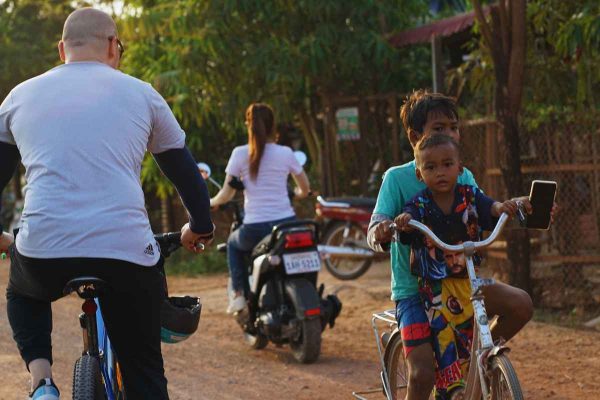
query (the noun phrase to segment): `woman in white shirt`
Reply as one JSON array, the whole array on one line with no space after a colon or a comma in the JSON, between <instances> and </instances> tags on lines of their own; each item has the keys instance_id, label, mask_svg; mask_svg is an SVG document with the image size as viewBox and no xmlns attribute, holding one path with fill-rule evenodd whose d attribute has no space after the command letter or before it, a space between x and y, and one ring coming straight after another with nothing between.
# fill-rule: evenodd
<instances>
[{"instance_id":1,"label":"woman in white shirt","mask_svg":"<svg viewBox=\"0 0 600 400\"><path fill-rule=\"evenodd\" d=\"M232 291L227 312L234 313L242 310L246 305L244 293L248 288L248 271L243 259L250 253L256 244L272 231L273 226L286 221L295 219L295 214L288 195L287 186L288 177L291 173L296 185L294 192L296 198L305 198L310 190L308 178L289 147L281 146L275 143L274 117L272 109L267 104L255 103L247 107L245 123L248 131L248 144L234 148L227 166L225 183L217 195L211 199L211 206L218 206L232 199L236 191L229 185L234 176L243 182L245 199L244 204L245 214L243 224L229 236L227 244L228 263L231 277Z\"/></svg>"}]
</instances>

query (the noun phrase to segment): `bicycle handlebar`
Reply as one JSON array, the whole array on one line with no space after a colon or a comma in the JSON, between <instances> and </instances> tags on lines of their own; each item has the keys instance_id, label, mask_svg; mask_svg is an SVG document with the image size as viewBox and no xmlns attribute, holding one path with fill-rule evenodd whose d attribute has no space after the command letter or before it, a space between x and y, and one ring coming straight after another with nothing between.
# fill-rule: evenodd
<instances>
[{"instance_id":1,"label":"bicycle handlebar","mask_svg":"<svg viewBox=\"0 0 600 400\"><path fill-rule=\"evenodd\" d=\"M171 254L182 246L181 241L181 232L169 232L167 233L157 234L153 236L158 244L159 244L161 253L165 258L170 256ZM199 249L204 250L205 247L203 243L198 243L195 248Z\"/></svg>"},{"instance_id":2,"label":"bicycle handlebar","mask_svg":"<svg viewBox=\"0 0 600 400\"><path fill-rule=\"evenodd\" d=\"M494 229L489 237L484 240L476 242L467 242L456 245L450 245L444 242L431 231L429 227L415 220L410 220L408 225L418 230L432 240L437 247L444 250L452 252L464 252L467 248L466 243L472 243L474 249L480 249L488 246L495 241L503 229L509 217L507 213L502 213ZM398 229L395 223L390 224L390 228L398 233Z\"/></svg>"}]
</instances>

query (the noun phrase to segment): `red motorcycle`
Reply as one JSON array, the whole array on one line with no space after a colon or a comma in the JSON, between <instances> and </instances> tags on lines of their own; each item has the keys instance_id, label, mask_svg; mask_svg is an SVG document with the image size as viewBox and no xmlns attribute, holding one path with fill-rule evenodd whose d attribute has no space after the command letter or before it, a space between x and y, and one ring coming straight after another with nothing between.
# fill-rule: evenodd
<instances>
[{"instance_id":1,"label":"red motorcycle","mask_svg":"<svg viewBox=\"0 0 600 400\"><path fill-rule=\"evenodd\" d=\"M387 258L387 254L379 254L372 251L367 244L367 230L376 201L374 198L351 197L325 199L318 195L315 207L316 218L320 225L323 233L321 243L319 247L320 252L325 255L325 265L329 272L338 279L345 280L355 279L363 275L369 268L374 260Z\"/></svg>"}]
</instances>

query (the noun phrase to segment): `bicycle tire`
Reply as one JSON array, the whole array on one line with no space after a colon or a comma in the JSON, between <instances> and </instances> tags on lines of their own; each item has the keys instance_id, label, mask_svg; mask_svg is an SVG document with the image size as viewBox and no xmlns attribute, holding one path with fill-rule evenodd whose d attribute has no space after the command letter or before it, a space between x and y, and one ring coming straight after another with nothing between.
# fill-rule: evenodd
<instances>
[{"instance_id":1,"label":"bicycle tire","mask_svg":"<svg viewBox=\"0 0 600 400\"><path fill-rule=\"evenodd\" d=\"M388 350L386 352L387 356L384 363L388 377L388 381L391 393L390 393L392 400L401 400L405 398L407 393L408 379L408 370L404 356L402 339L400 335L396 335L391 338L391 341L387 343Z\"/></svg>"},{"instance_id":2,"label":"bicycle tire","mask_svg":"<svg viewBox=\"0 0 600 400\"><path fill-rule=\"evenodd\" d=\"M508 357L504 354L500 354L493 357L490 366L490 385L489 387L492 400L523 400L522 390L515 371Z\"/></svg>"},{"instance_id":3,"label":"bicycle tire","mask_svg":"<svg viewBox=\"0 0 600 400\"><path fill-rule=\"evenodd\" d=\"M86 354L79 358L75 364L73 375L73 383L72 396L73 400L105 400L105 394L101 376L99 363L96 358Z\"/></svg>"},{"instance_id":4,"label":"bicycle tire","mask_svg":"<svg viewBox=\"0 0 600 400\"><path fill-rule=\"evenodd\" d=\"M334 261L330 259L325 259L325 265L328 271L335 277L341 280L350 280L355 279L363 275L370 267L373 261L369 259L363 261L359 260L345 259L342 257L338 257L338 260ZM323 243L327 245L338 246L344 246L343 237L341 237L341 242L336 236L342 235L347 223L340 221L332 224L323 237ZM350 227L360 238L361 240L364 239L365 247L367 242L366 236L359 225L352 223ZM348 270L342 268L341 269L340 264L351 266Z\"/></svg>"}]
</instances>

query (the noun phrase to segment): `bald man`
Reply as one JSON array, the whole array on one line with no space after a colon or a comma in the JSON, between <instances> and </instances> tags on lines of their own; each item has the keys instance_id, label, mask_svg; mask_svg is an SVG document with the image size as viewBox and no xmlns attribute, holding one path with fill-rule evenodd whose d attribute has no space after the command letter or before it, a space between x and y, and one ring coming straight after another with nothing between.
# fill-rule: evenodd
<instances>
[{"instance_id":1,"label":"bald man","mask_svg":"<svg viewBox=\"0 0 600 400\"><path fill-rule=\"evenodd\" d=\"M124 49L118 37L117 26L108 14L91 8L74 11L67 19L58 48L63 64L14 88L0 106L0 194L11 178L20 158L25 168L26 179L25 204L19 229L14 237L4 232L0 238L0 251L8 247L11 259L10 276L7 292L7 312L17 347L31 375L31 399L58 400L59 392L52 378L51 332L52 328L51 302L60 298L66 282L81 275L100 277L110 285L110 291L100 299L105 324L119 359L126 394L129 399L168 399L160 342L160 307L165 298L162 258L150 227L140 181L141 164L146 151L151 152L162 170L176 187L189 216L189 222L182 227L182 245L195 253L199 243L211 243L214 228L209 213L209 198L206 186L185 143L185 135L165 101L150 85L117 71Z\"/></svg>"}]
</instances>

